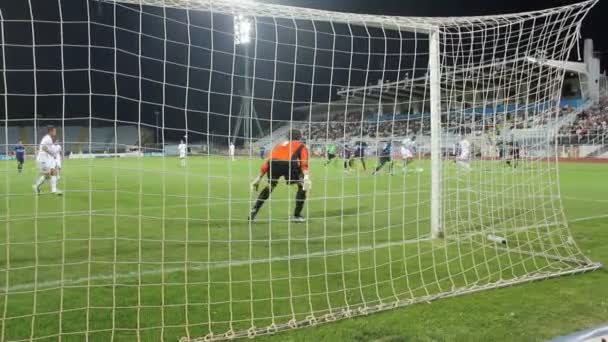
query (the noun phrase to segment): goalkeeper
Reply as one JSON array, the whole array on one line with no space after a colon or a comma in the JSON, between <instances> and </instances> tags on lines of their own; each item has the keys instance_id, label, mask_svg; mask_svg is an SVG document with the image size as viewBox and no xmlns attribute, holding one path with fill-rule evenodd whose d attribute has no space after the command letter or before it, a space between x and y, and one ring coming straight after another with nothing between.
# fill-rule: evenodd
<instances>
[{"instance_id":1,"label":"goalkeeper","mask_svg":"<svg viewBox=\"0 0 608 342\"><path fill-rule=\"evenodd\" d=\"M257 191L259 183L265 174L268 178L269 184L259 193L258 198L250 213L249 220L253 221L257 215L260 209L273 191L281 177L285 178L287 184L296 184L298 188L295 199L295 203L294 215L289 219L293 222L303 223L305 221L301 214L306 198L307 191L311 189L311 183L308 172L308 151L305 145L301 141L301 134L299 130L291 129L288 134L288 140L278 144L273 148L267 160L262 164L259 176L251 183L253 191Z\"/></svg>"}]
</instances>

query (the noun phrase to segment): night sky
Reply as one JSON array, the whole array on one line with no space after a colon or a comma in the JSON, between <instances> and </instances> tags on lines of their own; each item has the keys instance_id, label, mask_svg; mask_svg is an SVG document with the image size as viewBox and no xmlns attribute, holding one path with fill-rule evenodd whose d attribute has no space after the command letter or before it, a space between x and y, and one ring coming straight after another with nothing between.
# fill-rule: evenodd
<instances>
[{"instance_id":1,"label":"night sky","mask_svg":"<svg viewBox=\"0 0 608 342\"><path fill-rule=\"evenodd\" d=\"M477 0L383 0L379 1L359 0L265 0L265 2L338 11L405 16L468 16L512 13L544 9L571 4L578 1L566 0L517 0L499 1ZM608 26L606 20L608 16L608 1L600 0L595 6L584 21L582 34L583 38L593 38L597 51L601 53L602 70L608 68Z\"/></svg>"},{"instance_id":2,"label":"night sky","mask_svg":"<svg viewBox=\"0 0 608 342\"><path fill-rule=\"evenodd\" d=\"M118 31L115 38L113 5L81 0L62 0L63 28L59 24L59 2L51 0L31 0L35 19L36 59L34 64L28 0L0 0L0 5L5 19L23 21L5 23L6 78L8 86L8 117L13 125L31 125L31 119L35 117L39 126L65 119L71 125L111 125L115 121L165 127L168 135L182 136L187 129L192 140L204 140L206 134L225 136L239 111L241 86L245 79L245 60L255 55L254 103L267 130L271 120L291 120L294 107L337 98L336 92L342 87L373 83L382 78L389 80L403 79L405 69L412 76L423 76L428 66L426 37L389 32L386 41L380 30L370 30L371 41L361 27L354 29L352 47L348 27L336 24L337 39L325 34L316 37L317 51L313 52L314 36L309 23L301 23L296 37L290 20L280 19L277 23L287 28L278 31L279 47L276 52L275 30L268 18L258 21L255 46L234 48L232 42L233 20L231 16L215 14L212 19L215 33L210 34L210 13L192 13L189 45L185 11L167 9L167 32L163 30L162 9L145 7L141 25L145 35L141 40L138 34L140 25L138 7L121 5L116 16ZM494 1L467 0L385 1L350 0L263 0L268 2L347 12L411 16L460 16L508 13L553 7L573 2L560 0ZM605 17L608 12L608 2L604 0L595 7L584 22L583 38L593 37L598 51L608 52ZM317 31L330 32L327 23L319 23ZM399 44L399 38L412 42L416 37L418 44ZM4 103L0 103L0 117L6 117ZM165 34L172 42L164 46L162 38ZM602 62L605 68L608 56L604 54ZM88 15L94 24L86 25ZM88 29L92 35L89 49Z\"/></svg>"}]
</instances>

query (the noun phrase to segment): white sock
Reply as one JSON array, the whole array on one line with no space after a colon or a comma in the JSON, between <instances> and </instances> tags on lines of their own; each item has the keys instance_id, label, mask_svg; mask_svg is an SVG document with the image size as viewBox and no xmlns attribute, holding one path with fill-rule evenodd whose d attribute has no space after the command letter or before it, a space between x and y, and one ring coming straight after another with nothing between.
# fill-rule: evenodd
<instances>
[{"instance_id":1,"label":"white sock","mask_svg":"<svg viewBox=\"0 0 608 342\"><path fill-rule=\"evenodd\" d=\"M53 192L57 192L57 176L51 176L51 191Z\"/></svg>"},{"instance_id":2,"label":"white sock","mask_svg":"<svg viewBox=\"0 0 608 342\"><path fill-rule=\"evenodd\" d=\"M468 170L470 169L470 166L468 162L462 161L457 161L457 164L461 166L462 167L463 167Z\"/></svg>"},{"instance_id":3,"label":"white sock","mask_svg":"<svg viewBox=\"0 0 608 342\"><path fill-rule=\"evenodd\" d=\"M38 187L41 186L45 181L46 180L46 176L42 175L35 184L37 188Z\"/></svg>"}]
</instances>

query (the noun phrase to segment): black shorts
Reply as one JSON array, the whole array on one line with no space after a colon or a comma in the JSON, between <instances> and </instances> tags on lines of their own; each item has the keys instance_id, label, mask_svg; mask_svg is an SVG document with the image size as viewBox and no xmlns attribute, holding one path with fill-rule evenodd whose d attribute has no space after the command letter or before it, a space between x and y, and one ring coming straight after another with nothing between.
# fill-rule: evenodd
<instances>
[{"instance_id":1,"label":"black shorts","mask_svg":"<svg viewBox=\"0 0 608 342\"><path fill-rule=\"evenodd\" d=\"M292 184L300 182L302 179L302 173L299 164L295 162L280 160L270 160L269 163L269 171L267 174L270 182L278 182L280 178L284 178L288 184Z\"/></svg>"},{"instance_id":2,"label":"black shorts","mask_svg":"<svg viewBox=\"0 0 608 342\"><path fill-rule=\"evenodd\" d=\"M520 159L520 154L519 150L514 150L513 154L513 158L516 159Z\"/></svg>"},{"instance_id":3,"label":"black shorts","mask_svg":"<svg viewBox=\"0 0 608 342\"><path fill-rule=\"evenodd\" d=\"M16 160L20 163L24 163L24 156L22 155L16 155Z\"/></svg>"},{"instance_id":4,"label":"black shorts","mask_svg":"<svg viewBox=\"0 0 608 342\"><path fill-rule=\"evenodd\" d=\"M329 154L327 156L328 160L331 160L335 158L336 156L336 154L327 153Z\"/></svg>"},{"instance_id":5,"label":"black shorts","mask_svg":"<svg viewBox=\"0 0 608 342\"><path fill-rule=\"evenodd\" d=\"M391 157L387 156L380 156L379 159L379 163L382 165L386 163L391 161Z\"/></svg>"}]
</instances>

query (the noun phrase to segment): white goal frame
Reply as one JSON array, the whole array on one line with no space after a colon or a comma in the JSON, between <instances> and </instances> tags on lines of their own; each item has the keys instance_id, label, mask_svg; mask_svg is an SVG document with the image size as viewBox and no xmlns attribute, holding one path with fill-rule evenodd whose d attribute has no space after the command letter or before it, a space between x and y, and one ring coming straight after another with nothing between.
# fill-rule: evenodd
<instances>
[{"instance_id":1,"label":"white goal frame","mask_svg":"<svg viewBox=\"0 0 608 342\"><path fill-rule=\"evenodd\" d=\"M404 266L405 276L401 276L400 282L404 277L410 292L409 297L405 293L396 291L392 283L393 296L381 297L376 282L376 297L365 298L362 288L364 287L361 282L361 256L357 254L357 270L359 272L358 288L355 286L348 290L358 290L361 294L361 302L355 302L353 305L348 304L345 273L351 270L344 270L344 260L341 260L343 269L335 273L342 272L343 289L346 305L340 306L343 303L330 303L329 294L327 294L328 308L324 307L320 309L315 307L314 310L311 298L313 295L310 290L310 279L308 285L308 302L310 310L305 317L298 311L299 316L296 318L293 299L289 298L291 308L291 317L286 317L288 314L278 315L280 320L275 321L275 312L273 310L273 298L270 302L270 312L255 312L258 316L254 317L254 304L250 303L251 324L248 329L232 329L233 311L232 302L225 305L229 305L230 322L227 323L221 320L221 324L229 325L230 328L223 331L212 331L211 304L217 305L217 302L207 302L209 322L204 323L209 325L208 334L204 336L190 336L190 326L196 326L198 322L191 322L196 319L188 316L188 305L192 305L188 302L188 268L192 266L188 265L188 237L186 237L185 256L182 264L179 264L180 267L171 268L180 272L183 270L185 274L184 284L182 284L185 294L186 317L183 326L188 333L181 341L214 341L227 339L253 337L284 330L313 326L355 316L367 315L376 312L475 292L566 275L592 271L603 266L588 259L578 247L570 234L561 205L558 180L557 158L549 153L550 157L547 158L536 157L535 162L540 160L547 163L539 168L528 173L540 179L550 178L549 185L546 186L551 188L548 195L541 188L539 197L543 197L536 202L536 198L532 200L532 205L538 204L543 210L539 210L538 216L544 216L533 222L535 230L531 234L531 238L526 235L529 234L529 226L518 227L516 218L512 220L516 222L505 223L505 225L512 225L503 231L495 230L494 225L499 225L504 223L494 223L494 217L491 218L491 229L483 229L487 217L482 217L487 213L471 213L472 210L468 208L468 214L472 216L477 215L475 225L479 224L482 227L477 231L468 227L452 227L451 224L463 222L460 216L464 214L460 212L458 206L459 201L465 201L460 198L461 194L468 191L465 186L458 185L461 181L468 185L473 182L468 173L459 169L452 169L456 171L450 171L448 168L453 165L447 162L448 157L445 157L446 138L444 138L450 127L447 127L443 116L446 114L446 106L453 111L455 106L458 109L458 106L451 102L466 102L467 91L464 85L462 89L458 89L455 92L460 94L446 95L441 83L453 76L452 82L458 78L450 73L442 58L445 58L446 51L442 51L442 47L449 44L446 37L448 33L445 29L447 26L460 28L460 26L465 26L473 32L477 27L484 27L488 21L497 27L509 26L509 25L522 25L518 29L522 31L526 30L521 22L540 18L547 18L553 15L571 12L576 13L575 19L578 20L578 26L569 31L567 43L570 45L562 48L563 51L566 51L565 56L559 56L568 58L569 50L573 48L575 39L572 38L580 32L580 22L598 0L588 0L578 4L535 12L519 13L498 16L462 17L462 18L407 18L407 17L377 16L377 15L353 14L257 3L245 0L98 0L101 4L115 4L140 6L140 27L139 27L139 101L138 119L137 123L138 136L142 136L142 103L141 87L142 87L142 72L141 73L142 39L141 6L155 6L163 9L166 16L166 8L178 9L187 11L187 25L190 25L190 11L201 11L235 16L245 13L253 18L257 17L272 17L276 25L276 18L291 20L295 23L296 20L305 20L313 23L322 21L331 23L333 31L333 23L339 23L347 26L360 24L365 27L365 30L368 31L367 38L370 39L368 28L428 35L428 75L424 77L428 83L428 98L425 98L429 103L430 141L429 141L430 170L430 188L428 193L429 213L428 213L428 227L426 223L422 224L424 233L417 232L416 240L399 240L399 237L396 237L391 241L390 230L390 224L387 227L380 227L389 229L388 242L383 242L385 244L380 246L387 248L389 255L388 270L392 272L392 263L396 262L390 257L390 247L410 245L414 248L417 247L419 252L425 248L421 249L421 242L428 245L428 250L423 252L428 254L427 257L432 258L435 263L435 254L439 250L438 262L441 264L439 273L443 272L445 268L447 275L438 275L437 269L433 264L434 279L435 283L431 282L429 286L437 285L438 290L427 291L427 284L422 280L422 284L416 290L423 288L426 294L421 295L418 292L415 294L409 286L407 266ZM459 240L467 240L468 246L473 251L465 252L467 255L473 255L472 258L475 263L475 253L484 253L484 261L479 261L481 266L486 268L488 274L471 280L466 279L466 274L464 277L465 286L459 283L456 285L452 279L450 264L456 261L449 255L448 249L455 244L460 254ZM249 279L247 280L250 283L251 303L254 296L253 294L254 281L260 281L259 279L254 280L253 274L253 263L267 263L270 269L274 260L287 261L289 269L288 282L289 282L289 292L291 296L292 286L291 259L294 256L291 254L291 231L287 233L289 255L273 259L269 255L268 259L254 259L252 255L251 230L249 233L249 264L244 264L243 260L233 260L231 248L233 248L231 225L232 221L228 222L228 240L227 240L229 250L227 259L221 260L228 269L230 284L229 284L230 302L233 298L232 278L232 267L249 266ZM523 58L524 59L510 60L505 57L505 60L479 62L479 66L472 62L469 62L471 70L482 69L488 65L491 66L524 63L525 66L520 66L521 69L527 71L543 65L541 53L538 56ZM543 94L536 95L536 101L550 107L547 111L548 114L543 119L554 119L553 110L559 111L559 108L554 108L559 101L552 93L562 82L553 80L553 84L538 86L538 88L545 88L541 90L534 90ZM8 275L11 267L8 262L6 265L0 265L0 272L6 272L5 292L28 293L31 292L36 296L36 291L38 291L38 278L34 284L16 285L14 286L8 280ZM550 151L554 142L551 141L553 132L551 128L549 132L537 132L533 131L530 134L532 138L524 137L522 141L535 140L531 145L547 144ZM207 270L207 284L208 298L211 299L211 269L214 267L213 262L218 262L217 260L213 260L211 251L211 234L210 233L207 247L208 256L205 262L210 264L200 267L199 270ZM529 258L522 258L503 269L501 265L498 270L490 270L492 268L488 260L496 260L500 266L500 261L507 258L511 262L511 255L524 255ZM6 20L0 10L0 43L2 44L2 70L7 70L5 48L4 23ZM503 172L489 171L487 169L481 171L496 172L496 179L479 177L480 182L502 182L500 185L508 184L508 181L514 182L513 179L506 180ZM140 239L142 235L141 218L143 215L142 200L143 175L139 174L139 235ZM142 266L145 263L141 262L141 239L139 242L139 263L137 266L137 272L130 275L139 280L140 284L147 271ZM88 215L93 218L93 193L95 191L91 181L92 177L91 169L88 170L89 212ZM8 124L9 123L8 100L4 102L6 117L6 132L4 141L0 141L3 144L7 155L9 151L9 145L13 143L9 141ZM185 214L186 228L190 217L189 205L195 201L190 199L188 189L190 179L187 173L186 177L186 190L185 191L186 215ZM118 81L114 80L116 103L115 110L114 135L117 136L118 124ZM163 241L161 266L159 272L163 279L160 285L165 286L165 267L170 264L165 264L165 246ZM521 244L512 244L517 247L506 244L505 238L498 236L502 232L510 234L509 238L518 239L525 235ZM93 94L91 79L91 32L89 32L89 52L88 53L89 63L89 96ZM92 138L91 139L93 113L91 99L89 98L89 150L91 150ZM247 146L247 152L242 154L250 159L248 161L250 169L254 169L251 161L255 154L251 140ZM186 135L183 138L189 143L189 131L188 131L188 95L187 94L184 107L185 123L186 122ZM90 291L92 275L89 265L88 278L84 279L82 277L76 280ZM245 119L245 125L246 139L253 140L251 131L252 128L251 116ZM10 198L6 196L6 208L9 213L5 216L0 215L0 219L4 219L8 228L12 218L10 216ZM6 303L3 317L1 317L0 324L2 324L2 335L9 319L16 319L6 312ZM539 111L537 107L542 106L532 101L524 105L527 117L528 109L531 112ZM418 265L414 265L413 272L421 275L425 267L419 255L417 260ZM63 279L59 282L49 282L50 287L57 287L61 289L61 296L63 301L63 289L69 285L62 283ZM118 191L114 189L114 220L116 221L118 212ZM376 265L374 248L376 248L376 226L372 228L371 233L374 234L373 242L369 248L374 254L374 266ZM284 135L278 136L272 129L273 121L271 116L270 122L271 132L270 141L275 142L275 140L282 139ZM535 258L539 258L543 266L526 270L526 263L529 262L536 264ZM248 201L247 205L254 201L253 199L230 199L226 202L232 211L233 202ZM349 92L354 91L353 89L343 89L337 92L342 95L346 94L346 104L344 105L347 109L349 105ZM492 213L490 215L505 216L499 217L507 221L513 217L508 217L510 215L517 216L517 213ZM134 157L142 157L139 160L143 160L142 144L139 138L137 143L139 145ZM4 97L8 98L11 94L8 89L6 76L2 80L4 84ZM116 264L118 263L116 254L114 256L113 283L116 287ZM327 200L327 185L315 181L315 187L321 189L324 187L326 197L324 199ZM112 157L125 156L118 153L118 140L114 141L114 153ZM256 325L256 320L272 320L272 323L264 326ZM186 94L190 91L190 72L187 71L187 79L185 88ZM550 77L557 79L557 75L563 72L557 68L552 69ZM462 258L458 270L461 270L460 273L466 273L467 267L471 267L470 265L463 265ZM447 203L445 197L453 196L457 198L455 205ZM497 97L502 88L508 88L509 86L499 84L493 95ZM357 235L357 248L354 251L353 254L362 252L365 248L360 248L359 235ZM355 90L365 93L375 86L368 87L368 84ZM405 247L403 248L403 259L397 259L396 261L405 262L411 256L407 256ZM543 206L545 202L543 200L550 201L551 210L548 214ZM337 255L344 254L349 248L343 248L331 252ZM322 255L325 258L325 269L327 270L327 256L332 253L326 249ZM452 288L442 287L441 281L450 280ZM211 76L209 76L208 102L211 102ZM557 225L556 231L547 231L540 230L547 227ZM164 108L166 100L165 87L163 86L162 105ZM139 320L139 310L137 314L138 327L132 330L137 330L138 339L140 338ZM162 155L163 169L165 169L169 159ZM492 196L480 195L476 200L483 201ZM262 279L271 283L274 281L271 269L268 279ZM164 177L162 195L165 196L167 195L165 179ZM13 191L7 179L5 187L7 192ZM165 202L163 200L162 215L164 220L166 214ZM388 196L390 208L390 196L395 195L390 192L391 180L388 181L389 186ZM222 94L222 95L229 95L231 99L239 95L234 94L233 89L230 90L230 94ZM312 112L313 100L312 90L310 95L310 112ZM467 109L462 105L460 117L464 117ZM31 339L34 339L34 319L32 319ZM268 237L270 243L273 235L270 226L268 230ZM117 73L116 53L114 54L114 73ZM381 97L385 85L381 83L378 86ZM167 47L165 42L164 63L167 63ZM373 180L373 189L375 192L377 189L378 180ZM512 198L508 199L516 203L515 192L509 194ZM249 106L253 107L254 95L246 94L251 97ZM155 126L156 129L171 129L166 127L163 119L162 127ZM165 18L164 39L167 40L166 17ZM190 67L190 45L188 46L188 68ZM207 188L207 199L212 197L210 187ZM223 178L232 178L232 167L229 168L228 176ZM554 268L551 262L554 261L563 267ZM293 112L287 125L293 125ZM207 206L207 216L210 222L210 206ZM512 268L522 267L524 270L519 273ZM256 175L250 170L247 171L251 179ZM463 57L455 53L455 56L450 56L450 58L458 59ZM270 297L274 297L272 284L270 285ZM487 249L496 255L485 256ZM65 112L62 120L63 130L65 130ZM346 136L346 116L344 117L344 134ZM378 102L378 116L383 106ZM189 45L191 42L190 30L187 33ZM499 71L495 71L497 74L505 74L504 68ZM163 70L163 84L166 78L166 70ZM32 35L34 35L34 19L32 19ZM293 110L295 105L292 95L291 109ZM472 267L477 274L477 264L474 263ZM234 320L237 321L240 319L239 324L246 320L240 317ZM62 198L64 211L67 199ZM267 204L267 208L270 212L273 203ZM90 254L88 260L82 260L83 263L89 262L90 265L91 259ZM213 32L211 36L211 49L213 50ZM37 125L37 112L34 114L35 125ZM113 302L113 309L116 310L116 297ZM247 64L247 78L250 74L249 65ZM36 256L36 264L33 267L37 269L38 265L38 257ZM502 272L512 273L503 278ZM340 241L342 244L345 242L343 236L340 236ZM88 319L85 333L89 333ZM471 78L482 78L486 76L470 76ZM375 201L372 212L374 215L376 210ZM237 54L235 46L232 52L234 56ZM253 68L253 79L255 79L255 64ZM229 193L232 193L232 184L227 185L230 188ZM291 190L288 191L290 198L294 193ZM213 71L213 62L211 62L210 73ZM312 125L311 120L302 124ZM35 307L31 316L36 317ZM116 14L114 13L114 25L116 25ZM272 87L274 92L276 74ZM329 124L329 109L328 109L327 124ZM486 40L480 44L482 50ZM542 83L541 77L538 77L538 83ZM213 154L207 151L207 158ZM221 280L217 282L225 286L224 282ZM340 215L343 215L344 204L342 204L342 211ZM377 274L373 274L376 281L378 280ZM502 81L503 75L496 77ZM378 123L376 123L376 133L378 133ZM208 169L211 162L208 161L206 163ZM521 222L527 223L525 216ZM32 38L32 45L35 45L35 39ZM94 153L84 154L83 158ZM320 252L312 252L310 255L315 255ZM207 132L207 142L209 141L209 132ZM116 178L114 179L114 186L117 186ZM458 50L461 46L451 47ZM229 133L228 139L232 138L234 142L234 136L231 137ZM64 225L65 225L65 212L63 214ZM290 222L286 227L291 228L292 226ZM484 100L483 105L491 101ZM92 168L93 160L88 165ZM250 230L253 223L248 223ZM163 304L164 305L164 287L163 287ZM34 69L36 68L34 52ZM296 72L294 67L294 84ZM36 209L36 220L38 220L38 214ZM352 68L352 57L349 69ZM450 185L450 182L455 182L456 185ZM508 50L508 42L504 49ZM233 73L234 73L234 57L233 57ZM393 112L393 121L395 120L395 113ZM36 200L36 208L38 208L38 200ZM165 327L161 327L163 335ZM363 106L365 105L365 95L364 95ZM165 142L164 134L161 141ZM388 215L391 223L390 210ZM358 226L357 234L361 233ZM298 29L297 25L294 27L296 32ZM114 37L114 44L116 44L116 36ZM208 112L207 121L211 115ZM210 149L210 144L207 143L207 148ZM319 172L319 181L321 178L321 172ZM8 246L9 244L8 240L4 243ZM308 245L306 245L306 252L308 253ZM307 270L307 274L310 276L310 270ZM455 187L456 190L449 188L451 186ZM361 212L357 209L357 216ZM203 261L196 261L203 265ZM559 25L568 25L560 22ZM246 108L246 111L255 109ZM324 207L327 214L327 205ZM163 231L163 240L166 232ZM7 255L7 260L10 260L10 256ZM277 63L275 51L275 64ZM342 195L344 196L344 189L342 189ZM89 253L91 240L89 240ZM241 298L239 304L244 302ZM493 53L493 59L497 53ZM468 76L460 76L464 79ZM528 80L530 84L535 82ZM295 85L292 92L295 93ZM476 86L472 88L476 92ZM274 101L274 93L271 102ZM232 214L228 220L232 220ZM61 54L63 59L63 48ZM543 101L545 101L550 104L547 105ZM38 247L36 241L36 252ZM383 67L383 74L386 64ZM232 113L232 106L229 112ZM455 133L454 136L461 136ZM87 303L87 310L90 305ZM534 49L529 47L529 51ZM508 98L508 94L503 96ZM397 101L395 98L395 108ZM40 137L36 136L36 141ZM209 230L210 224L207 222ZM195 270L198 266L193 266ZM184 161L183 167L186 168ZM352 31L351 31L351 40L352 40ZM296 47L297 47L297 38L296 38ZM471 52L471 55L474 55L474 52ZM325 171L325 177L328 177ZM197 284L201 286L202 282ZM114 221L115 228L117 225ZM369 59L368 59L368 67L369 67ZM332 60L332 68L333 68L333 60ZM313 83L314 83L314 75L313 75ZM64 99L64 107L65 107L65 99ZM251 190L249 194L253 194ZM59 332L59 336L63 333ZM4 335L0 336L0 340ZM236 132L240 127L237 127ZM391 282L395 279L390 279ZM335 41L334 41L334 48L335 48ZM164 116L164 109L163 109L163 116ZM548 197L548 200L544 196Z\"/></svg>"}]
</instances>

